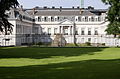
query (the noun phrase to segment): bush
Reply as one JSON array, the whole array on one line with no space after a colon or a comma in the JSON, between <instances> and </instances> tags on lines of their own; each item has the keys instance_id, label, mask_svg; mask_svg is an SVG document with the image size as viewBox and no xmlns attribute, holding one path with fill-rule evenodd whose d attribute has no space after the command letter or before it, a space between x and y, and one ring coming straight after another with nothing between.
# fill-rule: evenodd
<instances>
[{"instance_id":1,"label":"bush","mask_svg":"<svg viewBox=\"0 0 120 79\"><path fill-rule=\"evenodd\" d=\"M105 43L102 43L102 46L105 46Z\"/></svg>"},{"instance_id":2,"label":"bush","mask_svg":"<svg viewBox=\"0 0 120 79\"><path fill-rule=\"evenodd\" d=\"M39 46L44 44L41 42L39 42L35 45L39 45Z\"/></svg>"},{"instance_id":3,"label":"bush","mask_svg":"<svg viewBox=\"0 0 120 79\"><path fill-rule=\"evenodd\" d=\"M91 46L91 43L89 42L84 43L88 46Z\"/></svg>"},{"instance_id":4,"label":"bush","mask_svg":"<svg viewBox=\"0 0 120 79\"><path fill-rule=\"evenodd\" d=\"M75 47L75 44L71 43L67 44L66 43L66 47Z\"/></svg>"}]
</instances>

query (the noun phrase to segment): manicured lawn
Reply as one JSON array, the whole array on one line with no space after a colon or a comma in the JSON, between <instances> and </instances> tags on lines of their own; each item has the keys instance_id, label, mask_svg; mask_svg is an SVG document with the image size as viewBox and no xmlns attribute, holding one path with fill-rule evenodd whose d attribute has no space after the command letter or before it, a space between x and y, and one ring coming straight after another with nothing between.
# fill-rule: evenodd
<instances>
[{"instance_id":1,"label":"manicured lawn","mask_svg":"<svg viewBox=\"0 0 120 79\"><path fill-rule=\"evenodd\" d=\"M120 48L34 48L16 47L9 47L7 48L0 48L0 79L120 79Z\"/></svg>"}]
</instances>

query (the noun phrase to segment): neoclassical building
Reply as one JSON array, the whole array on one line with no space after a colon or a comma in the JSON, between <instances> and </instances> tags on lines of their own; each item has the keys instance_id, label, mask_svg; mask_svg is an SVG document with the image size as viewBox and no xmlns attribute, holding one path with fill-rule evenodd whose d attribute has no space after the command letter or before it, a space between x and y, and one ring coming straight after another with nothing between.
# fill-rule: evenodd
<instances>
[{"instance_id":1,"label":"neoclassical building","mask_svg":"<svg viewBox=\"0 0 120 79\"><path fill-rule=\"evenodd\" d=\"M15 46L20 45L27 43L36 42L41 42L48 43L52 42L57 34L62 34L66 41L66 43L72 43L76 42L78 44L82 44L88 42L89 42L93 45L100 44L104 44L107 46L120 46L120 39L116 38L115 39L113 35L107 35L107 33L105 31L106 28L109 23L106 19L107 10L105 9L98 9L90 8L92 7L82 9L78 7L66 8L61 8L63 7L57 8L56 8L53 6L52 8L44 7L36 7L33 9L19 9L17 10L18 14L16 12L15 16L10 18L9 21L16 27L12 27L14 28L13 34L12 34L15 39L10 41L16 43L14 44ZM12 12L15 13L15 11ZM4 41L3 38L2 41ZM11 44L13 44L12 42Z\"/></svg>"},{"instance_id":2,"label":"neoclassical building","mask_svg":"<svg viewBox=\"0 0 120 79\"><path fill-rule=\"evenodd\" d=\"M25 11L21 8L17 8L19 9L11 9L10 11L6 11L6 14L10 15L9 16L8 21L13 25L13 29L12 34L10 33L9 32L6 36L4 33L0 32L0 46L19 46L28 44L34 42L38 42L39 40L39 36L37 36L41 34L41 30L40 25L35 24L34 21L34 16L30 15Z\"/></svg>"}]
</instances>

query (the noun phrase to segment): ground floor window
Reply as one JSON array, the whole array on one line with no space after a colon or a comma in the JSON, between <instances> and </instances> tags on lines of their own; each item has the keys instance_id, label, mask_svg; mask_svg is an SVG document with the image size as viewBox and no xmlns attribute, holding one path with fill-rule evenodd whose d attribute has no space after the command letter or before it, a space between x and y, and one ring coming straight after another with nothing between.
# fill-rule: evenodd
<instances>
[{"instance_id":1,"label":"ground floor window","mask_svg":"<svg viewBox=\"0 0 120 79\"><path fill-rule=\"evenodd\" d=\"M88 42L91 42L91 38L88 38Z\"/></svg>"}]
</instances>

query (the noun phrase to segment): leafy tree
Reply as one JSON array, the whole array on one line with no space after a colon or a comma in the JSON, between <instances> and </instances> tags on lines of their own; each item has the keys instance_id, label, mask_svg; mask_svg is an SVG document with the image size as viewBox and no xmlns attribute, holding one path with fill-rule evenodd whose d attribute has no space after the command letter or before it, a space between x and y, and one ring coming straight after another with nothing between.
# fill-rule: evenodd
<instances>
[{"instance_id":1,"label":"leafy tree","mask_svg":"<svg viewBox=\"0 0 120 79\"><path fill-rule=\"evenodd\" d=\"M10 10L10 8L16 8L19 4L17 0L0 0L0 30L1 32L5 32L6 35L7 33L9 32L7 31L12 32L12 27L13 25L12 24L8 22L7 17L8 19L8 15L5 14L6 10Z\"/></svg>"},{"instance_id":2,"label":"leafy tree","mask_svg":"<svg viewBox=\"0 0 120 79\"><path fill-rule=\"evenodd\" d=\"M120 0L102 0L104 3L110 5L108 13L108 17L107 18L110 23L109 24L107 29L106 30L108 34L113 34L116 38L116 35L120 35Z\"/></svg>"}]
</instances>

